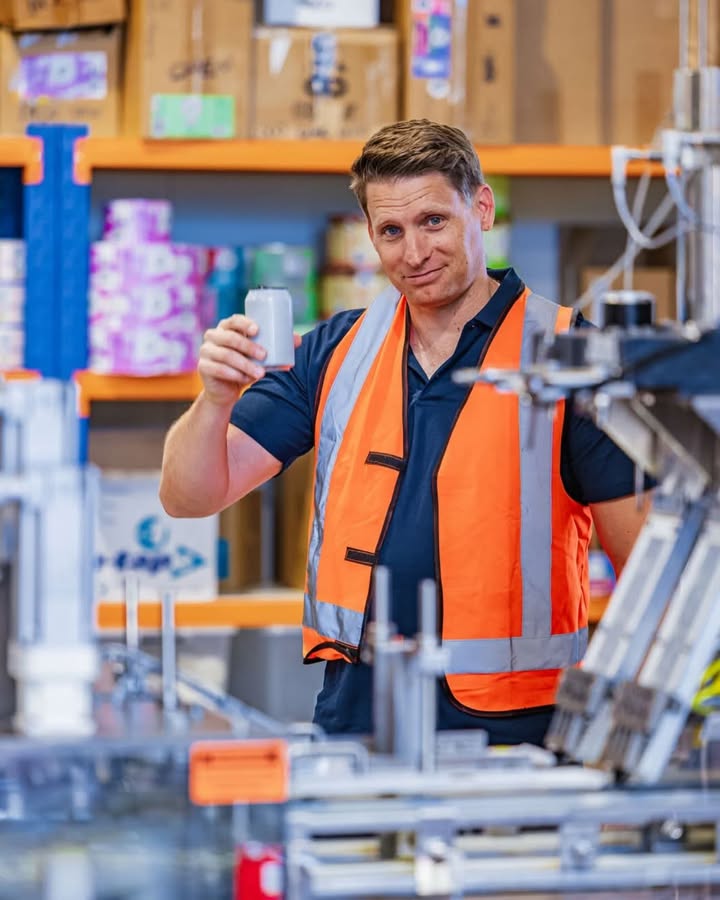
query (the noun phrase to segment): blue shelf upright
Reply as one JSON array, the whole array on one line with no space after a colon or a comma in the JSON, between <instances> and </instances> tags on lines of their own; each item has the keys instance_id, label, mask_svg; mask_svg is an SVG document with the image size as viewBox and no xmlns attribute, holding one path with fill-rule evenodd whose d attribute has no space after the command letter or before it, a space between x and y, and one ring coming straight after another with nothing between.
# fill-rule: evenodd
<instances>
[{"instance_id":1,"label":"blue shelf upright","mask_svg":"<svg viewBox=\"0 0 720 900\"><path fill-rule=\"evenodd\" d=\"M37 371L45 377L69 379L76 370L87 366L87 344L90 187L76 181L74 160L76 140L87 135L85 126L55 125L30 125L27 134L41 139L43 146L43 176L39 183L25 185L23 211L23 236L26 243L27 269L25 323L25 367Z\"/></svg>"},{"instance_id":2,"label":"blue shelf upright","mask_svg":"<svg viewBox=\"0 0 720 900\"><path fill-rule=\"evenodd\" d=\"M37 371L41 376L69 380L76 371L87 367L88 349L88 303L90 187L76 177L75 142L87 134L87 127L67 125L30 125L27 134L42 141L42 176L37 182L25 184L23 195L23 235L26 246L27 267L25 313L25 368ZM87 459L87 420L80 420L80 462Z\"/></svg>"},{"instance_id":3,"label":"blue shelf upright","mask_svg":"<svg viewBox=\"0 0 720 900\"><path fill-rule=\"evenodd\" d=\"M60 377L60 323L56 288L58 283L57 198L60 159L58 150L60 139L59 126L32 125L27 128L28 135L39 138L43 146L43 178L38 182L25 186L23 209L23 236L26 247L25 350L25 368L37 371L44 376Z\"/></svg>"},{"instance_id":4,"label":"blue shelf upright","mask_svg":"<svg viewBox=\"0 0 720 900\"><path fill-rule=\"evenodd\" d=\"M71 378L75 371L87 368L88 356L89 231L90 209L90 185L77 181L75 165L75 144L78 139L86 136L89 130L84 126L62 126L59 138L59 219L58 223L59 267L58 296L61 337L60 343L59 376L64 379Z\"/></svg>"}]
</instances>

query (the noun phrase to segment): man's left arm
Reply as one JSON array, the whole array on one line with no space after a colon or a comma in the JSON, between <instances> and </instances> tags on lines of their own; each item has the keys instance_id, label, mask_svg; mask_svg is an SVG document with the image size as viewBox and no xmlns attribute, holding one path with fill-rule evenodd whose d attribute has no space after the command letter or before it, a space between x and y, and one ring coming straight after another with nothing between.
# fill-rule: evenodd
<instances>
[{"instance_id":1,"label":"man's left arm","mask_svg":"<svg viewBox=\"0 0 720 900\"><path fill-rule=\"evenodd\" d=\"M602 547L609 557L618 578L622 571L650 510L652 491L637 495L633 495L602 502L591 503L590 508L595 528Z\"/></svg>"}]
</instances>

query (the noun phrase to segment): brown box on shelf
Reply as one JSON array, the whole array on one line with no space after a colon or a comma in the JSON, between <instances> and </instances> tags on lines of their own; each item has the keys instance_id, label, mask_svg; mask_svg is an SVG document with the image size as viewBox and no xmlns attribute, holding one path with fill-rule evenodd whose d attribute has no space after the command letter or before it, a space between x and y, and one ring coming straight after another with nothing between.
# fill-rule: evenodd
<instances>
[{"instance_id":1,"label":"brown box on shelf","mask_svg":"<svg viewBox=\"0 0 720 900\"><path fill-rule=\"evenodd\" d=\"M112 426L105 427L95 426L88 428L88 457L90 462L102 468L111 469L140 470L157 469L161 468L164 442L167 432L167 427L140 425Z\"/></svg>"},{"instance_id":2,"label":"brown box on shelf","mask_svg":"<svg viewBox=\"0 0 720 900\"><path fill-rule=\"evenodd\" d=\"M659 321L676 318L676 279L675 272L671 267L661 266L645 266L634 268L632 285L634 290L648 291L654 296L656 301L655 312L656 320ZM581 270L580 277L581 281L580 292L584 293L593 282L603 275L606 269L602 267L586 267ZM584 311L587 318L594 322L600 322L594 304L590 304ZM608 289L617 290L622 287L623 278L620 274Z\"/></svg>"},{"instance_id":3,"label":"brown box on shelf","mask_svg":"<svg viewBox=\"0 0 720 900\"><path fill-rule=\"evenodd\" d=\"M29 31L41 29L65 29L118 23L124 21L126 14L126 0L0 0L0 25L19 31Z\"/></svg>"},{"instance_id":4,"label":"brown box on shelf","mask_svg":"<svg viewBox=\"0 0 720 900\"><path fill-rule=\"evenodd\" d=\"M257 490L252 492L220 513L220 538L227 543L227 577L221 579L219 583L221 592L226 593L240 592L258 584L261 579L261 492Z\"/></svg>"},{"instance_id":5,"label":"brown box on shelf","mask_svg":"<svg viewBox=\"0 0 720 900\"><path fill-rule=\"evenodd\" d=\"M92 135L112 137L118 134L120 77L121 27L115 26L106 28L61 32L37 32L15 35L0 29L0 71L2 75L2 98L0 102L0 132L7 134L22 134L29 123L47 123L86 124Z\"/></svg>"},{"instance_id":6,"label":"brown box on shelf","mask_svg":"<svg viewBox=\"0 0 720 900\"><path fill-rule=\"evenodd\" d=\"M512 143L514 130L515 28L515 0L475 0L471 3L450 0L447 16L432 15L425 4L416 0L403 0L401 11L403 43L403 118L426 118L463 128L477 143Z\"/></svg>"},{"instance_id":7,"label":"brown box on shelf","mask_svg":"<svg viewBox=\"0 0 720 900\"><path fill-rule=\"evenodd\" d=\"M607 44L609 51L607 98L609 110L609 142L633 145L643 145L651 142L657 129L670 124L673 98L673 70L678 66L678 3L673 0L610 0Z\"/></svg>"},{"instance_id":8,"label":"brown box on shelf","mask_svg":"<svg viewBox=\"0 0 720 900\"><path fill-rule=\"evenodd\" d=\"M515 52L516 68L516 140L521 143L602 144L604 135L602 93L603 54L602 49L603 1L597 0L516 0L517 44Z\"/></svg>"},{"instance_id":9,"label":"brown box on shelf","mask_svg":"<svg viewBox=\"0 0 720 900\"><path fill-rule=\"evenodd\" d=\"M289 138L364 139L382 125L396 121L398 112L398 45L396 32L393 28L320 30L259 27L255 31L255 70L253 82L252 136L258 138Z\"/></svg>"},{"instance_id":10,"label":"brown box on shelf","mask_svg":"<svg viewBox=\"0 0 720 900\"><path fill-rule=\"evenodd\" d=\"M134 0L130 13L125 82L124 129L126 133L150 138L207 139L246 138L248 133L253 5L252 0L165 0Z\"/></svg>"},{"instance_id":11,"label":"brown box on shelf","mask_svg":"<svg viewBox=\"0 0 720 900\"><path fill-rule=\"evenodd\" d=\"M307 563L308 527L312 498L314 454L309 453L294 462L279 478L276 499L276 574L279 583L288 587L300 589L304 588Z\"/></svg>"}]
</instances>

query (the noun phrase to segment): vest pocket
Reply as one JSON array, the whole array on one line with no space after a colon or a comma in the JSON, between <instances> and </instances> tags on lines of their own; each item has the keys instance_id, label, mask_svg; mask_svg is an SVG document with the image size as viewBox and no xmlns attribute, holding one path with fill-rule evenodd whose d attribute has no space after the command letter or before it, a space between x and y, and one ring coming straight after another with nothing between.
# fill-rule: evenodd
<instances>
[{"instance_id":1,"label":"vest pocket","mask_svg":"<svg viewBox=\"0 0 720 900\"><path fill-rule=\"evenodd\" d=\"M377 559L376 554L374 553L349 547L346 548L345 559L348 561L370 566L375 566Z\"/></svg>"}]
</instances>

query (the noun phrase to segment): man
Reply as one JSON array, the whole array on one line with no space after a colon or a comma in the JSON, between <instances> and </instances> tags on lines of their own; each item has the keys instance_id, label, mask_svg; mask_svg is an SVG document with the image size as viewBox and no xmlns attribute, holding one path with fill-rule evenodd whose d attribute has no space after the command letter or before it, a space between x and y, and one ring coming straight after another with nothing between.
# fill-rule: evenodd
<instances>
[{"instance_id":1,"label":"man","mask_svg":"<svg viewBox=\"0 0 720 900\"><path fill-rule=\"evenodd\" d=\"M513 270L486 271L482 235L493 225L494 201L473 148L461 130L416 119L387 126L370 138L352 168L352 187L367 218L369 234L395 291L363 310L339 313L302 339L292 371L264 373L254 323L237 314L208 332L200 354L201 396L168 433L160 496L171 516L205 516L226 507L315 446L316 466L304 623L305 660L327 660L324 685L317 699L315 720L330 733L371 731L371 670L358 660L371 606L372 567L385 564L392 576L392 616L401 634L417 633L417 584L427 577L439 582L441 636L451 659L438 693L438 725L442 728L483 727L494 743L543 742L560 670L581 660L587 638L587 552L592 519L617 571L622 568L644 518L633 496L633 464L592 423L559 404L554 420L483 384L468 389L452 382L453 370L469 366L517 367L526 359L532 333L572 327L570 311L530 294Z\"/></svg>"}]
</instances>

